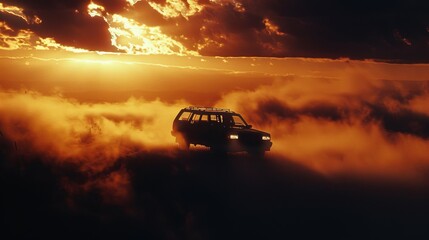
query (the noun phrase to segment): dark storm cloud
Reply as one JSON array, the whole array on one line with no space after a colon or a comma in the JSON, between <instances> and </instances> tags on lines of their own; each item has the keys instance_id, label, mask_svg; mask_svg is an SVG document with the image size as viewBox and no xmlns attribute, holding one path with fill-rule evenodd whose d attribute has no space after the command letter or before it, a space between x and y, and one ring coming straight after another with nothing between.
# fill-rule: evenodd
<instances>
[{"instance_id":1,"label":"dark storm cloud","mask_svg":"<svg viewBox=\"0 0 429 240\"><path fill-rule=\"evenodd\" d=\"M330 58L347 57L358 59L366 58L411 61L420 61L424 62L428 60L429 46L429 34L427 30L429 23L429 3L425 1L405 1L401 0L393 1L345 1L333 0L321 1L311 0L299 1L291 0L285 1L272 0L268 1L245 1L248 11L272 18L288 36L286 43L288 47L287 56L320 57L326 57Z\"/></svg>"},{"instance_id":2,"label":"dark storm cloud","mask_svg":"<svg viewBox=\"0 0 429 240\"><path fill-rule=\"evenodd\" d=\"M185 46L193 50L198 50L201 55L215 56L287 56L285 41L287 36L281 33L279 34L269 32L263 20L268 17L256 12L242 11L230 1L223 1L222 4L207 2L200 2L204 7L201 11L191 16L186 19L182 17L163 19L162 26L163 31L183 42ZM140 21L146 22L145 18Z\"/></svg>"},{"instance_id":3,"label":"dark storm cloud","mask_svg":"<svg viewBox=\"0 0 429 240\"><path fill-rule=\"evenodd\" d=\"M328 58L335 58L346 57L354 59L381 59L389 61L412 62L427 62L429 54L429 17L427 13L429 9L429 3L422 1L341 1L337 0L321 1L310 0L302 1L287 0L253 1L243 0L243 7L247 10L241 13L234 7L232 2L223 6L212 4L208 6L201 12L190 18L189 25L205 26L210 30L198 32L200 39L193 39L201 42L201 38L208 37L213 40L217 40L224 45L220 47L213 46L202 50L202 54L228 56L235 55L319 57ZM263 19L268 19L277 26L284 35L274 35L267 32L263 23ZM219 38L221 34L226 35L225 39Z\"/></svg>"},{"instance_id":4,"label":"dark storm cloud","mask_svg":"<svg viewBox=\"0 0 429 240\"><path fill-rule=\"evenodd\" d=\"M19 29L29 29L38 35L45 38L52 38L57 42L64 45L91 50L114 51L117 49L111 46L111 37L109 32L107 23L101 18L97 17L93 18L87 14L87 5L91 2L87 0L69 1L56 1L52 0L32 1L23 0L21 1L5 1L6 4L20 7L24 9L24 14L31 16L37 16L43 21L39 24L31 24L19 26ZM117 10L119 7L115 3L118 1L109 1L110 5L106 5L106 9L112 9Z\"/></svg>"},{"instance_id":5,"label":"dark storm cloud","mask_svg":"<svg viewBox=\"0 0 429 240\"><path fill-rule=\"evenodd\" d=\"M5 22L10 26L12 30L10 31L14 32L18 29L25 29L27 26L27 24L25 20L19 17L13 15L2 13L0 11L0 21L4 21ZM14 35L9 33L11 32L4 32L7 34L11 36L13 36Z\"/></svg>"},{"instance_id":6,"label":"dark storm cloud","mask_svg":"<svg viewBox=\"0 0 429 240\"><path fill-rule=\"evenodd\" d=\"M189 48L195 50L198 45L203 47L198 51L204 55L237 56L277 56L337 58L345 57L355 59L375 59L387 61L410 62L427 62L429 54L429 17L427 13L429 9L429 3L422 1L349 1L345 2L337 0L319 1L312 0L300 1L291 0L283 1L278 0L256 1L242 0L244 1L220 1L216 3L204 1L199 2L205 7L199 12L186 19L181 16L173 18L163 18L151 10L151 16L156 16L156 22L161 25L164 31L180 40ZM142 17L138 20L154 24L153 19ZM267 22L276 29L276 33L267 26ZM164 5L166 1L153 1ZM143 0L139 6L148 5ZM241 10L235 3L241 3Z\"/></svg>"},{"instance_id":7,"label":"dark storm cloud","mask_svg":"<svg viewBox=\"0 0 429 240\"><path fill-rule=\"evenodd\" d=\"M103 6L109 14L119 13L150 26L160 26L162 31L185 45L188 49L197 51L203 55L230 56L255 56L345 58L358 59L374 59L395 62L429 62L429 3L425 1L407 1L403 0L387 1L352 1L328 0L324 1L308 0L301 1L293 0L282 1L278 0L205 1L197 1L202 8L190 15L191 3L183 1L185 9L176 9L166 1L141 1L132 6L124 0L109 1L101 0L93 2ZM44 21L39 25L26 26L42 37L51 37L62 44L94 50L115 50L111 45L107 23L99 17L92 18L85 12L90 0L68 1L55 1L51 0L37 1L20 0L22 1L6 1L6 3L24 8L24 13L38 16ZM159 11L150 6L149 2L178 11L175 16L162 15Z\"/></svg>"}]
</instances>

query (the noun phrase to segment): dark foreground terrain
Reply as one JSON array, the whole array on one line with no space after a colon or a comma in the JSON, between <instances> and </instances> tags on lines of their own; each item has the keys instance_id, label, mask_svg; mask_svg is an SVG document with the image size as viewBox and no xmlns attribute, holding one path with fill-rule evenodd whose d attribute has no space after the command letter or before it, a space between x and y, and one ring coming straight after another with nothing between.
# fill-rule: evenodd
<instances>
[{"instance_id":1,"label":"dark foreground terrain","mask_svg":"<svg viewBox=\"0 0 429 240\"><path fill-rule=\"evenodd\" d=\"M215 156L206 151L193 151L188 155L179 154L176 150L142 152L119 160L103 171L93 174L82 172L72 164L59 164L49 163L40 156L13 155L5 150L14 148L10 146L2 151L1 166L1 231L2 239L212 239L306 239L310 238L359 239L386 239L390 238L417 239L429 236L429 188L403 185L379 180L336 178L327 178L287 160L268 154L265 160L253 159L244 154L224 156ZM109 201L109 195L100 188L85 187L88 182L100 180L117 171L125 172L129 178L129 190L127 200Z\"/></svg>"}]
</instances>

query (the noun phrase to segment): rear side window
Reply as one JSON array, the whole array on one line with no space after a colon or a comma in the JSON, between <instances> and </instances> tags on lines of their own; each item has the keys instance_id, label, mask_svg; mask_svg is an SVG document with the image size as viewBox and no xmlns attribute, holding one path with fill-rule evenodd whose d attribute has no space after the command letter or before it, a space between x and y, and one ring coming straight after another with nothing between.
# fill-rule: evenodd
<instances>
[{"instance_id":1,"label":"rear side window","mask_svg":"<svg viewBox=\"0 0 429 240\"><path fill-rule=\"evenodd\" d=\"M223 122L223 118L222 115L210 115L210 121L212 122L221 123Z\"/></svg>"},{"instance_id":2,"label":"rear side window","mask_svg":"<svg viewBox=\"0 0 429 240\"><path fill-rule=\"evenodd\" d=\"M206 122L208 122L209 119L209 115L205 114L204 113L201 117L201 121Z\"/></svg>"},{"instance_id":3,"label":"rear side window","mask_svg":"<svg viewBox=\"0 0 429 240\"><path fill-rule=\"evenodd\" d=\"M191 123L198 122L199 122L201 115L199 114L193 114L192 118Z\"/></svg>"},{"instance_id":4,"label":"rear side window","mask_svg":"<svg viewBox=\"0 0 429 240\"><path fill-rule=\"evenodd\" d=\"M179 116L179 120L182 121L188 121L190 116L191 116L191 112L185 111Z\"/></svg>"}]
</instances>

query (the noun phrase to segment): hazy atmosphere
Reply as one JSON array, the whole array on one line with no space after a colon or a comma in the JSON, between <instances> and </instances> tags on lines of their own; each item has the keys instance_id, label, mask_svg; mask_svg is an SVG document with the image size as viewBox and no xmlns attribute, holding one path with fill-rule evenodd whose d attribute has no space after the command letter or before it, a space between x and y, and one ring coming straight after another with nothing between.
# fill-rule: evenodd
<instances>
[{"instance_id":1,"label":"hazy atmosphere","mask_svg":"<svg viewBox=\"0 0 429 240\"><path fill-rule=\"evenodd\" d=\"M288 1L203 0L28 1L0 1L0 173L3 192L1 210L6 239L60 238L64 239L117 237L129 239L252 239L321 238L356 239L397 237L414 239L428 235L429 159L429 5L423 1ZM206 147L192 145L187 152L180 151L171 133L173 121L179 111L188 106L227 108L240 113L252 127L270 133L273 145L261 160L245 152L216 155Z\"/></svg>"}]
</instances>

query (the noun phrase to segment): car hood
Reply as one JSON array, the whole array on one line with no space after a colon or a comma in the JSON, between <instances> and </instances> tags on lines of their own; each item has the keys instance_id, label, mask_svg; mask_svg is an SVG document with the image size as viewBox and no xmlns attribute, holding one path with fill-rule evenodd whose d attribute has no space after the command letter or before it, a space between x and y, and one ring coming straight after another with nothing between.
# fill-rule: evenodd
<instances>
[{"instance_id":1,"label":"car hood","mask_svg":"<svg viewBox=\"0 0 429 240\"><path fill-rule=\"evenodd\" d=\"M249 133L261 135L270 135L269 133L259 130L251 128L252 129L244 128L242 129L234 129L234 131L244 133L242 132L247 133Z\"/></svg>"}]
</instances>

